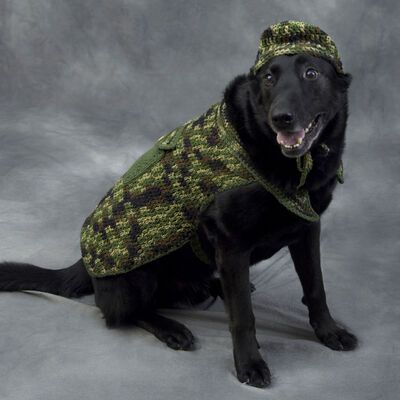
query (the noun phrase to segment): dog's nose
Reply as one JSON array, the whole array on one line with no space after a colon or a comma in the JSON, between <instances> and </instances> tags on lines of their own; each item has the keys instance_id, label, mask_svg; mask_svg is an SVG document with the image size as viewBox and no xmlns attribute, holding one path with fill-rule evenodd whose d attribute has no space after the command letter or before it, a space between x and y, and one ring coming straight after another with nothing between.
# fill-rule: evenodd
<instances>
[{"instance_id":1,"label":"dog's nose","mask_svg":"<svg viewBox=\"0 0 400 400\"><path fill-rule=\"evenodd\" d=\"M274 124L278 127L282 128L290 126L293 122L294 121L294 117L292 113L288 112L276 112L278 113L274 113L271 117Z\"/></svg>"}]
</instances>

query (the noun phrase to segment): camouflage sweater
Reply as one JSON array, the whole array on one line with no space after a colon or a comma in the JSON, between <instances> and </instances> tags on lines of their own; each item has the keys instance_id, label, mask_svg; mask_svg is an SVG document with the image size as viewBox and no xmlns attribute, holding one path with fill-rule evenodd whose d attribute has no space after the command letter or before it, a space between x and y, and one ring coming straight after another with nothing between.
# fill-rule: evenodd
<instances>
[{"instance_id":1,"label":"camouflage sweater","mask_svg":"<svg viewBox=\"0 0 400 400\"><path fill-rule=\"evenodd\" d=\"M155 145L138 159L107 193L92 213L86 219L81 230L81 247L83 260L89 274L95 278L124 273L165 255L190 242L194 251L203 261L208 262L200 247L195 233L199 215L211 202L215 194L236 187L257 181L285 207L295 214L309 221L316 221L319 217L312 208L307 191L303 189L297 190L296 194L291 196L259 175L252 166L236 132L226 117L224 103L219 103L212 106L208 111L158 139Z\"/></svg>"}]
</instances>

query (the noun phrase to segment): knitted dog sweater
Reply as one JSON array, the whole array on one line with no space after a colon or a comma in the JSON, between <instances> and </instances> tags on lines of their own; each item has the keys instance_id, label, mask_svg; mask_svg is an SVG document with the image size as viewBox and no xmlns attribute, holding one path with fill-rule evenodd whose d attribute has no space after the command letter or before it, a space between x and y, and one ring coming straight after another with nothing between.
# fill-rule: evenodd
<instances>
[{"instance_id":1,"label":"knitted dog sweater","mask_svg":"<svg viewBox=\"0 0 400 400\"><path fill-rule=\"evenodd\" d=\"M124 273L163 256L190 242L194 251L204 262L208 261L198 244L198 239L195 233L200 213L208 206L217 193L255 182L259 183L285 207L296 215L309 221L317 221L320 216L312 209L308 193L303 187L299 188L294 195L290 195L267 180L256 171L235 130L226 117L225 103L219 103L210 107L208 111L158 139L154 146L139 158L106 194L92 213L86 219L81 230L81 247L83 260L89 274L94 277L102 277ZM305 178L302 173L300 180L304 182ZM337 177L341 181L341 170Z\"/></svg>"},{"instance_id":2,"label":"knitted dog sweater","mask_svg":"<svg viewBox=\"0 0 400 400\"><path fill-rule=\"evenodd\" d=\"M268 181L256 171L235 130L226 117L224 103L212 106L206 113L161 137L153 147L140 157L107 193L84 223L81 232L81 248L84 263L90 276L101 277L124 273L163 256L190 242L195 253L205 262L210 262L202 251L196 233L199 215L210 203L217 193L257 181L286 208L296 215L309 221L316 221L319 217L311 207L309 196L303 185L312 166L312 158L310 152L297 159L297 167L300 172L298 189L295 194L290 195ZM304 53L323 58L332 63L339 74L343 73L342 64L335 44L331 38L318 27L299 21L284 21L269 27L262 35L256 60L250 72L255 73L275 56ZM343 183L342 164L337 172L337 179Z\"/></svg>"}]
</instances>

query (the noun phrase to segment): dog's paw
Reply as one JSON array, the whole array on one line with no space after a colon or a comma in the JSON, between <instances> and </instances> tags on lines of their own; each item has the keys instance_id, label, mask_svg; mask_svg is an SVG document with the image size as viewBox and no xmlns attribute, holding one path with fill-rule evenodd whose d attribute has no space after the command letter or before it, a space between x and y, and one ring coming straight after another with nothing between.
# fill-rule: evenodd
<instances>
[{"instance_id":1,"label":"dog's paw","mask_svg":"<svg viewBox=\"0 0 400 400\"><path fill-rule=\"evenodd\" d=\"M186 350L184 351L194 350L195 346L195 340L193 335L190 330L183 325L174 321L174 324L170 324L167 328L164 328L156 333L156 337L163 342L169 347L175 350Z\"/></svg>"},{"instance_id":2,"label":"dog's paw","mask_svg":"<svg viewBox=\"0 0 400 400\"><path fill-rule=\"evenodd\" d=\"M326 346L333 350L340 351L348 351L353 350L357 347L358 341L355 335L347 331L347 330L336 325L332 327L326 328L322 327L315 329L316 335L321 342Z\"/></svg>"},{"instance_id":3,"label":"dog's paw","mask_svg":"<svg viewBox=\"0 0 400 400\"><path fill-rule=\"evenodd\" d=\"M271 382L271 375L269 369L267 365L263 359L258 359L244 364L237 367L237 377L240 382L245 383L251 386L261 388L269 386Z\"/></svg>"}]
</instances>

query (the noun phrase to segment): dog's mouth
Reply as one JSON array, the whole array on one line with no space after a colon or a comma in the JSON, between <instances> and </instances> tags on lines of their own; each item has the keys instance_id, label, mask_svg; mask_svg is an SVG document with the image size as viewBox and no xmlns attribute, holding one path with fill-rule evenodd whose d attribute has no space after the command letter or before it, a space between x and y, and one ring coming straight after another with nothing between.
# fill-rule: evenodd
<instances>
[{"instance_id":1,"label":"dog's mouth","mask_svg":"<svg viewBox=\"0 0 400 400\"><path fill-rule=\"evenodd\" d=\"M322 114L318 114L308 125L305 129L300 130L291 132L276 131L277 136L276 137L277 142L280 146L283 154L288 157L297 157L302 155L308 151L314 141L319 135L322 130L323 124L322 118Z\"/></svg>"}]
</instances>

